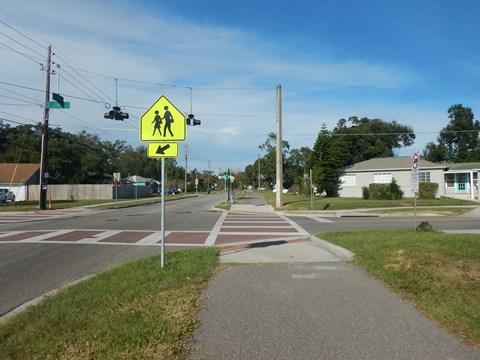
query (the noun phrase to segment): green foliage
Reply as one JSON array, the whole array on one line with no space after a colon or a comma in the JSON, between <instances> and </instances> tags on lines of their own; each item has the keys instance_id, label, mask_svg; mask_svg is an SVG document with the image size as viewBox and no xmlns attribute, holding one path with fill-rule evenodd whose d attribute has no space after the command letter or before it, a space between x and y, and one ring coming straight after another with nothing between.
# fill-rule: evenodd
<instances>
[{"instance_id":1,"label":"green foliage","mask_svg":"<svg viewBox=\"0 0 480 360\"><path fill-rule=\"evenodd\" d=\"M355 116L348 119L340 119L337 124L332 133L333 136L338 136L343 137L349 150L349 156L345 165L349 165L374 158L391 157L395 155L393 150L412 145L415 138L412 127L400 124L395 121L388 122L380 119L359 118ZM350 122L350 126L346 125Z\"/></svg>"},{"instance_id":2,"label":"green foliage","mask_svg":"<svg viewBox=\"0 0 480 360\"><path fill-rule=\"evenodd\" d=\"M365 187L367 186L363 187L362 188L362 198L365 200L369 200L370 198L370 192L369 187Z\"/></svg>"},{"instance_id":3,"label":"green foliage","mask_svg":"<svg viewBox=\"0 0 480 360\"><path fill-rule=\"evenodd\" d=\"M427 182L422 182L420 183L419 184L419 198L422 199L435 199L436 197L437 191L438 193L439 184L435 183Z\"/></svg>"},{"instance_id":4,"label":"green foliage","mask_svg":"<svg viewBox=\"0 0 480 360\"><path fill-rule=\"evenodd\" d=\"M480 141L479 137L480 129L480 122L474 119L474 114L470 108L458 104L451 106L448 110L450 121L447 126L442 129L438 135L436 144L432 142L427 143L426 147L422 155L424 159L434 162L471 162L480 161Z\"/></svg>"},{"instance_id":5,"label":"green foliage","mask_svg":"<svg viewBox=\"0 0 480 360\"><path fill-rule=\"evenodd\" d=\"M98 135L88 133L84 131L76 134L65 132L58 128L49 128L48 157L48 170L52 177L63 183L88 183L90 174L96 174L101 176L115 172L120 172L122 176L139 175L149 178L160 179L160 162L156 159L146 158L146 150L144 146L133 148L123 140L117 140L113 142L101 140ZM20 125L16 127L5 126L0 120L0 162L13 163L40 163L41 126ZM175 159L166 159L166 169L169 181L174 182L178 179L182 179L185 171L177 166Z\"/></svg>"},{"instance_id":6,"label":"green foliage","mask_svg":"<svg viewBox=\"0 0 480 360\"><path fill-rule=\"evenodd\" d=\"M362 187L362 195L368 192L368 197L363 199L383 200L401 200L404 194L400 187L397 183L395 179L392 179L391 183L387 184L369 184L368 191L363 191Z\"/></svg>"},{"instance_id":7,"label":"green foliage","mask_svg":"<svg viewBox=\"0 0 480 360\"><path fill-rule=\"evenodd\" d=\"M434 318L451 332L475 347L480 347L480 324L479 320L480 308L480 268L479 264L480 254L480 236L472 234L450 234L434 231L417 232L393 230L395 231L364 231L325 233L320 234L323 239L348 249L355 253L354 262L364 268L370 274L382 279L388 287L410 301L429 317Z\"/></svg>"},{"instance_id":8,"label":"green foliage","mask_svg":"<svg viewBox=\"0 0 480 360\"><path fill-rule=\"evenodd\" d=\"M266 141L263 144L259 145L259 149L265 152L264 156L261 158L259 157L252 165L248 165L245 169L245 180L247 184L257 187L261 187L270 189L276 181L276 134L272 132L268 134ZM303 169L299 170L298 167L302 165L301 159L296 159L302 155L298 155L298 150L295 154L295 160L292 164L289 159L290 144L286 141L282 140L282 151L284 175L284 187L289 188L294 182L297 174L293 172L300 171L303 173ZM260 186L259 183L259 177L260 179Z\"/></svg>"},{"instance_id":9,"label":"green foliage","mask_svg":"<svg viewBox=\"0 0 480 360\"><path fill-rule=\"evenodd\" d=\"M415 138L413 131L410 127L393 122L388 122L378 119L351 117L347 120L341 118L332 132L328 131L325 124L322 125L306 166L307 170L312 169L315 184L320 193L325 192L328 197L338 196L340 185L340 178L345 167L355 163L373 158L394 156L394 149L412 145ZM388 194L400 195L396 189L389 189ZM364 190L364 196L369 197L368 193Z\"/></svg>"},{"instance_id":10,"label":"green foliage","mask_svg":"<svg viewBox=\"0 0 480 360\"><path fill-rule=\"evenodd\" d=\"M338 196L340 185L340 177L342 173L344 165L349 155L346 140L342 137L333 137L327 129L325 124L323 124L310 155L307 166L313 170L313 182L317 188L317 192L321 193L325 193L327 197L334 197Z\"/></svg>"},{"instance_id":11,"label":"green foliage","mask_svg":"<svg viewBox=\"0 0 480 360\"><path fill-rule=\"evenodd\" d=\"M417 226L416 231L423 232L433 231L433 228L431 224L427 221L423 221Z\"/></svg>"},{"instance_id":12,"label":"green foliage","mask_svg":"<svg viewBox=\"0 0 480 360\"><path fill-rule=\"evenodd\" d=\"M165 267L161 270L158 256L146 258L111 269L63 290L13 317L3 324L0 333L0 359L152 359L171 359L186 358L191 348L185 343L198 323L196 316L200 293L214 273L218 263L217 249L205 247L186 251L169 252L165 259Z\"/></svg>"}]
</instances>

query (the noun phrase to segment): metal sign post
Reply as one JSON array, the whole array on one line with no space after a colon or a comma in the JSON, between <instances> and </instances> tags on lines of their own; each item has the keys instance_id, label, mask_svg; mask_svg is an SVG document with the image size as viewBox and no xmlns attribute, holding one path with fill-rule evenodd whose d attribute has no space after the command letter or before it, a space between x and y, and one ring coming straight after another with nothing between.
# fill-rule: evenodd
<instances>
[{"instance_id":1,"label":"metal sign post","mask_svg":"<svg viewBox=\"0 0 480 360\"><path fill-rule=\"evenodd\" d=\"M419 153L414 153L413 155L412 153L411 174L411 185L412 191L414 194L414 231L416 231L416 210L417 194L419 190L419 179L420 157Z\"/></svg>"},{"instance_id":2,"label":"metal sign post","mask_svg":"<svg viewBox=\"0 0 480 360\"><path fill-rule=\"evenodd\" d=\"M165 183L165 158L174 158L178 157L178 141L182 141L186 140L186 119L183 113L174 106L165 96L161 96L140 118L140 140L145 141L152 141L147 144L147 157L152 158L161 158L161 183L160 187L161 193L161 242L160 265L163 269L165 265Z\"/></svg>"},{"instance_id":3,"label":"metal sign post","mask_svg":"<svg viewBox=\"0 0 480 360\"><path fill-rule=\"evenodd\" d=\"M165 159L163 156L161 159L161 244L160 261L160 265L162 269L164 268L165 248L165 180Z\"/></svg>"}]
</instances>

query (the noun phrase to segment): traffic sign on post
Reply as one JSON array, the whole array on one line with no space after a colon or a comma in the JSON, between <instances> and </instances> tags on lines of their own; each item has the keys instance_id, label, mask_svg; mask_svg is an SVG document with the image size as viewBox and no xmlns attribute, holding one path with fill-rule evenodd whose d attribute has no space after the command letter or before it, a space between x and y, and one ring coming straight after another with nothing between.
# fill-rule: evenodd
<instances>
[{"instance_id":1,"label":"traffic sign on post","mask_svg":"<svg viewBox=\"0 0 480 360\"><path fill-rule=\"evenodd\" d=\"M140 119L140 140L145 141L153 141L148 143L147 152L147 157L161 158L161 211L160 222L161 236L160 267L164 268L165 246L165 157L178 157L178 143L174 141L182 141L186 140L186 119L182 112L175 107L166 97L162 95L143 115Z\"/></svg>"},{"instance_id":2,"label":"traffic sign on post","mask_svg":"<svg viewBox=\"0 0 480 360\"><path fill-rule=\"evenodd\" d=\"M140 120L140 140L145 141L184 141L186 138L186 119L182 112L175 107L165 96L161 96L143 115Z\"/></svg>"},{"instance_id":3,"label":"traffic sign on post","mask_svg":"<svg viewBox=\"0 0 480 360\"><path fill-rule=\"evenodd\" d=\"M178 157L178 142L149 142L147 149L147 157L152 158L174 158Z\"/></svg>"},{"instance_id":4,"label":"traffic sign on post","mask_svg":"<svg viewBox=\"0 0 480 360\"><path fill-rule=\"evenodd\" d=\"M413 155L412 153L411 174L411 184L412 192L414 193L418 193L419 191L419 177L420 161L420 157L419 153L414 153Z\"/></svg>"}]
</instances>

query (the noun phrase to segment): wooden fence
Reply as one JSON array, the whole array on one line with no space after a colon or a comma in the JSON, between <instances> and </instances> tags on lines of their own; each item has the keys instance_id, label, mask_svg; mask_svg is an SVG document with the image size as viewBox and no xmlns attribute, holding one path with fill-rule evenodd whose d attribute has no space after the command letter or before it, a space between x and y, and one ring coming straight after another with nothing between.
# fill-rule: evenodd
<instances>
[{"instance_id":1,"label":"wooden fence","mask_svg":"<svg viewBox=\"0 0 480 360\"><path fill-rule=\"evenodd\" d=\"M100 200L109 199L142 198L151 196L152 192L150 186L145 186L123 185L116 187L109 184L100 184L94 185L81 184L77 185L48 185L47 193L47 197L53 201L58 200ZM39 185L29 185L26 192L26 200L33 201L39 200Z\"/></svg>"}]
</instances>

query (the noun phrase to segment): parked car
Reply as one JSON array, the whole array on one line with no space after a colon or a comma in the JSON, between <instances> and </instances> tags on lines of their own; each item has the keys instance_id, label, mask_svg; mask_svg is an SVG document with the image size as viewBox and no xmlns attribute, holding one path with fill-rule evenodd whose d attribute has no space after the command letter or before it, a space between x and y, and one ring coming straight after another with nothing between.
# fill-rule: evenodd
<instances>
[{"instance_id":1,"label":"parked car","mask_svg":"<svg viewBox=\"0 0 480 360\"><path fill-rule=\"evenodd\" d=\"M8 201L14 202L15 198L15 197L14 193L10 191L6 188L0 188L0 202L2 202L4 203Z\"/></svg>"},{"instance_id":2,"label":"parked car","mask_svg":"<svg viewBox=\"0 0 480 360\"><path fill-rule=\"evenodd\" d=\"M167 194L171 194L169 195L176 194L180 194L180 190L175 188L170 188L167 190Z\"/></svg>"}]
</instances>

